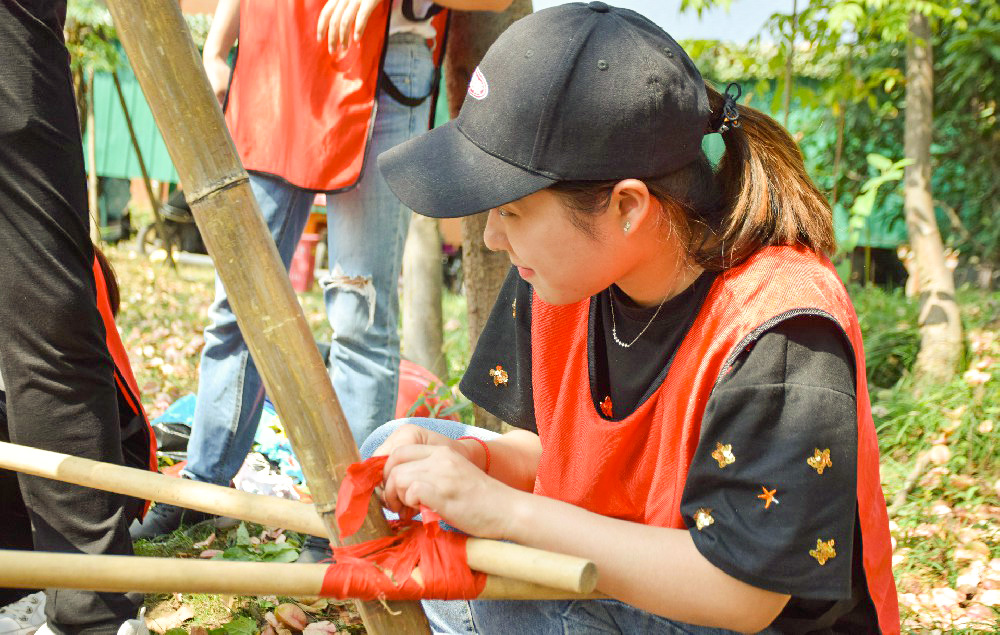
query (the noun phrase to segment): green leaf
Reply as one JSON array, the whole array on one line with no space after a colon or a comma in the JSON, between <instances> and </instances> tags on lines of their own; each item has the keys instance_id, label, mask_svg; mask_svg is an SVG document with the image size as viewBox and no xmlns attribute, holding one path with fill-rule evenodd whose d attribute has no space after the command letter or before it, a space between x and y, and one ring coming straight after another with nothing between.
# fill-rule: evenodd
<instances>
[{"instance_id":1,"label":"green leaf","mask_svg":"<svg viewBox=\"0 0 1000 635\"><path fill-rule=\"evenodd\" d=\"M892 160L882 155L875 153L869 153L866 158L870 165L880 171L885 171L891 169L893 163Z\"/></svg>"},{"instance_id":2,"label":"green leaf","mask_svg":"<svg viewBox=\"0 0 1000 635\"><path fill-rule=\"evenodd\" d=\"M251 545L249 533L246 527L244 522L241 522L237 530L236 537L236 545Z\"/></svg>"},{"instance_id":3,"label":"green leaf","mask_svg":"<svg viewBox=\"0 0 1000 635\"><path fill-rule=\"evenodd\" d=\"M256 622L253 618L246 616L240 616L227 623L221 627L226 635L254 635L259 632Z\"/></svg>"},{"instance_id":4,"label":"green leaf","mask_svg":"<svg viewBox=\"0 0 1000 635\"><path fill-rule=\"evenodd\" d=\"M188 635L188 631L181 627L175 627L165 631L163 635Z\"/></svg>"},{"instance_id":5,"label":"green leaf","mask_svg":"<svg viewBox=\"0 0 1000 635\"><path fill-rule=\"evenodd\" d=\"M243 561L261 561L260 554L253 552L248 546L237 545L228 548L221 553L216 555L213 559L217 559Z\"/></svg>"}]
</instances>

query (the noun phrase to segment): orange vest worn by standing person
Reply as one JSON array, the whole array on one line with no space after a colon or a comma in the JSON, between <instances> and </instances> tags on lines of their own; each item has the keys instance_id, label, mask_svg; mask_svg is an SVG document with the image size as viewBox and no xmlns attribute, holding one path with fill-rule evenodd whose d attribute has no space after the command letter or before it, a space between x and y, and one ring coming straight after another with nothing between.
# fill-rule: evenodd
<instances>
[{"instance_id":1,"label":"orange vest worn by standing person","mask_svg":"<svg viewBox=\"0 0 1000 635\"><path fill-rule=\"evenodd\" d=\"M535 415L543 449L534 493L562 500L600 514L649 525L685 529L694 522L686 523L680 509L689 467L700 440L701 423L710 397L718 381L727 373L735 355L775 323L796 314L820 314L832 318L845 332L853 348L856 373L857 421L857 497L863 548L863 564L867 584L883 633L899 633L898 603L891 568L891 549L885 500L880 485L877 443L868 393L862 340L858 320L846 291L829 261L803 248L769 247L756 252L747 262L719 274L656 392L622 421L608 421L597 412L587 389L589 385L588 332L589 298L572 305L552 306L533 296L531 317L532 369Z\"/></svg>"},{"instance_id":2,"label":"orange vest worn by standing person","mask_svg":"<svg viewBox=\"0 0 1000 635\"><path fill-rule=\"evenodd\" d=\"M245 168L273 175L301 188L314 191L337 192L354 186L360 177L375 115L380 69L385 55L391 0L379 3L369 20L361 39L344 51L329 53L326 42L316 41L316 23L326 0L241 0L238 55L226 103L226 121ZM431 18L438 34L434 57L439 66L442 59L446 12L438 13Z\"/></svg>"},{"instance_id":3,"label":"orange vest worn by standing person","mask_svg":"<svg viewBox=\"0 0 1000 635\"><path fill-rule=\"evenodd\" d=\"M97 305L103 321L106 334L106 344L114 363L114 375L118 393L119 415L122 431L123 454L128 467L149 469L155 473L158 469L155 435L141 403L139 390L123 343L117 329L109 297L107 282L99 262L95 256L93 271L97 293ZM139 517L144 516L149 507L149 501L144 501L140 509L135 511Z\"/></svg>"}]
</instances>

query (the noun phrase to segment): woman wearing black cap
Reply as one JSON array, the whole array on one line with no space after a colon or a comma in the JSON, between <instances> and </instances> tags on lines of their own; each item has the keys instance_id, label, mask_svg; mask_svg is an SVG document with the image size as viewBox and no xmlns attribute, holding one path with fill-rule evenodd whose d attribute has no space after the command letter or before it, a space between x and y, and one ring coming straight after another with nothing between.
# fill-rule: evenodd
<instances>
[{"instance_id":1,"label":"woman wearing black cap","mask_svg":"<svg viewBox=\"0 0 1000 635\"><path fill-rule=\"evenodd\" d=\"M599 565L599 590L616 599L581 602L471 602L472 617L479 632L718 632L899 632L898 610L890 565L891 551L857 317L828 257L835 247L829 207L804 170L800 152L785 130L761 112L737 104L738 87L721 94L707 86L686 54L671 37L637 13L596 2L545 9L514 24L497 40L477 69L458 119L381 155L378 162L391 188L411 209L430 216L455 217L490 210L484 240L491 249L506 251L514 264L460 386L467 397L519 429L499 437L433 420L384 425L361 450L388 455L383 496L389 509L425 505L468 533L586 557ZM707 133L721 133L727 152L714 170L700 147ZM460 622L435 627L461 631Z\"/></svg>"}]
</instances>

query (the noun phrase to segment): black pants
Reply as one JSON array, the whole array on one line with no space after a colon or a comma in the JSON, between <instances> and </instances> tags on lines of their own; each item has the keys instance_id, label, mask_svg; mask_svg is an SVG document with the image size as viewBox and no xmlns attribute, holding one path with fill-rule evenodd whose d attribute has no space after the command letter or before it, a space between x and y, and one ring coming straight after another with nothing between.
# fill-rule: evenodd
<instances>
[{"instance_id":1,"label":"black pants","mask_svg":"<svg viewBox=\"0 0 1000 635\"><path fill-rule=\"evenodd\" d=\"M112 360L105 344L105 331L97 307L92 267L93 249L88 237L86 186L80 132L62 29L66 0L0 0L0 368L6 385L8 431L11 442L113 463L123 462ZM17 479L31 523L35 550L97 554L131 554L123 507L124 497L21 474ZM133 616L137 607L135 595L47 589L46 613L51 629L61 633L115 633L123 620ZM14 501L0 500L0 514L15 506Z\"/></svg>"}]
</instances>

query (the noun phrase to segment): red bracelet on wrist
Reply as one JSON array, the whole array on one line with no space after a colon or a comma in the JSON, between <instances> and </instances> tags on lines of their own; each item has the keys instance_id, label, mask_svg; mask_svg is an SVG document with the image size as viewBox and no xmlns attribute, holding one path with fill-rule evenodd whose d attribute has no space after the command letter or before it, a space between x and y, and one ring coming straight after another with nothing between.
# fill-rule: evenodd
<instances>
[{"instance_id":1,"label":"red bracelet on wrist","mask_svg":"<svg viewBox=\"0 0 1000 635\"><path fill-rule=\"evenodd\" d=\"M483 448L485 455L485 462L484 473L488 474L491 464L491 455L487 442L475 436L462 436L456 440L462 440L469 439L478 442Z\"/></svg>"}]
</instances>

